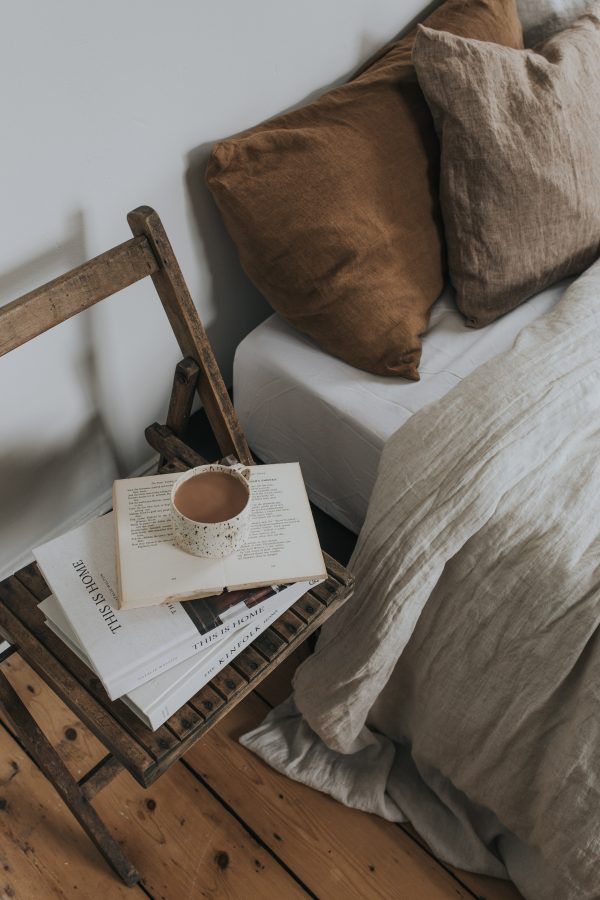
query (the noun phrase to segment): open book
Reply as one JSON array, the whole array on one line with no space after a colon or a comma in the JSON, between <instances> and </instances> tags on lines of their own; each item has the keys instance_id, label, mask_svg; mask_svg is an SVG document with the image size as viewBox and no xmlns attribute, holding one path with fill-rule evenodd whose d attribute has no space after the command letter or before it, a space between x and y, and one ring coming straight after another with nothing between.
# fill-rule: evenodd
<instances>
[{"instance_id":1,"label":"open book","mask_svg":"<svg viewBox=\"0 0 600 900\"><path fill-rule=\"evenodd\" d=\"M121 700L150 728L155 730L198 692L202 687L264 631L305 593L312 585L305 583L296 583L273 594L268 603L261 604L258 615L249 624L225 633L212 645L122 695ZM86 665L100 676L83 647L65 611L53 594L38 605L46 619L46 624Z\"/></svg>"},{"instance_id":2,"label":"open book","mask_svg":"<svg viewBox=\"0 0 600 900\"><path fill-rule=\"evenodd\" d=\"M116 583L114 517L112 513L92 520L34 550L36 560L80 647L97 673L112 700L137 688L191 657L207 654L214 645L233 636L237 631L258 622L285 593L292 604L308 589L306 585L295 584L289 588L274 586L241 592L228 592L219 596L181 603L165 604L145 609L118 610L116 603Z\"/></svg>"},{"instance_id":3,"label":"open book","mask_svg":"<svg viewBox=\"0 0 600 900\"><path fill-rule=\"evenodd\" d=\"M196 557L180 549L174 542L170 513L170 494L178 473L114 481L113 496L117 538L118 601L121 609L144 607L218 594L225 589L234 590L326 578L326 570L299 464L291 463L251 467L250 483L252 495L249 534L242 547L225 559L208 559Z\"/></svg>"}]
</instances>

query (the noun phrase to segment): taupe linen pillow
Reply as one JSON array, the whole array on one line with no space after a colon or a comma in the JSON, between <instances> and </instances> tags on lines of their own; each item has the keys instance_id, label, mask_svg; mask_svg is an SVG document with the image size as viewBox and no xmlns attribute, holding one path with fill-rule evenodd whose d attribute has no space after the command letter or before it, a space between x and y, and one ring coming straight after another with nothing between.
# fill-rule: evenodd
<instances>
[{"instance_id":1,"label":"taupe linen pillow","mask_svg":"<svg viewBox=\"0 0 600 900\"><path fill-rule=\"evenodd\" d=\"M413 60L441 139L441 203L447 243L450 277L456 289L458 305L472 327L484 326L558 279L579 272L591 264L600 252L600 3L595 3L591 12L535 50L518 51L421 28L415 42Z\"/></svg>"},{"instance_id":2,"label":"taupe linen pillow","mask_svg":"<svg viewBox=\"0 0 600 900\"><path fill-rule=\"evenodd\" d=\"M376 373L418 379L422 332L426 329L430 308L443 288L443 251L438 203L439 148L430 114L410 62L415 31L392 45L358 78L321 96L316 102L266 122L235 138L215 145L205 176L248 275L280 314L329 352L355 366ZM431 26L520 48L522 35L514 0L448 0L426 20Z\"/></svg>"},{"instance_id":3,"label":"taupe linen pillow","mask_svg":"<svg viewBox=\"0 0 600 900\"><path fill-rule=\"evenodd\" d=\"M594 4L594 0L517 0L518 13L523 27L525 44L530 47L548 38L555 33L563 30L590 8Z\"/></svg>"}]
</instances>

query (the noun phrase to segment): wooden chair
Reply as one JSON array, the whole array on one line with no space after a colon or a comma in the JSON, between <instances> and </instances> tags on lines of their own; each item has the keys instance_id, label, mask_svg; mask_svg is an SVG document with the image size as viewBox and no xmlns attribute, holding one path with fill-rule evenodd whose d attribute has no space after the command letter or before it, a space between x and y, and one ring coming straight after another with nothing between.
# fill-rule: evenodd
<instances>
[{"instance_id":1,"label":"wooden chair","mask_svg":"<svg viewBox=\"0 0 600 900\"><path fill-rule=\"evenodd\" d=\"M37 606L50 592L34 562L0 583L0 633L62 699L107 748L106 757L77 782L0 670L0 712L9 728L54 787L111 866L128 886L138 882L139 876L92 806L91 799L125 768L143 787L148 787L337 609L352 592L352 581L345 569L327 555L328 581L305 595L158 730L152 733L121 701L111 702L94 674L47 628ZM178 471L206 462L184 440L194 392L198 392L223 458L254 463L203 327L158 214L148 207L140 207L129 214L128 221L134 237L0 309L0 357L112 294L150 275L184 357L176 368L166 426L155 423L145 431L149 442L160 454L160 471Z\"/></svg>"}]
</instances>

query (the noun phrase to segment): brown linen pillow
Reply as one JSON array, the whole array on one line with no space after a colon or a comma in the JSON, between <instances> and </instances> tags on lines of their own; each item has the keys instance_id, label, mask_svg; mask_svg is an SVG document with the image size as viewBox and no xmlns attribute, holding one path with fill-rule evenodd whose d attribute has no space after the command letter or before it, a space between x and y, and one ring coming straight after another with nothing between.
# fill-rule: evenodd
<instances>
[{"instance_id":1,"label":"brown linen pillow","mask_svg":"<svg viewBox=\"0 0 600 900\"><path fill-rule=\"evenodd\" d=\"M484 326L553 282L579 272L591 264L600 252L600 3L595 3L590 13L534 50L518 51L421 28L415 42L413 57L419 80L432 111L441 140L441 202L447 244L450 277L456 289L458 305L472 327Z\"/></svg>"},{"instance_id":2,"label":"brown linen pillow","mask_svg":"<svg viewBox=\"0 0 600 900\"><path fill-rule=\"evenodd\" d=\"M430 308L443 288L443 252L437 197L439 153L434 127L410 60L415 31L394 44L358 78L329 92L311 104L268 121L239 136L215 145L205 176L248 275L278 312L330 353L361 369L385 375L401 375L417 381L422 332L426 329ZM521 48L522 34L514 0L448 0L425 21L435 27Z\"/></svg>"}]
</instances>

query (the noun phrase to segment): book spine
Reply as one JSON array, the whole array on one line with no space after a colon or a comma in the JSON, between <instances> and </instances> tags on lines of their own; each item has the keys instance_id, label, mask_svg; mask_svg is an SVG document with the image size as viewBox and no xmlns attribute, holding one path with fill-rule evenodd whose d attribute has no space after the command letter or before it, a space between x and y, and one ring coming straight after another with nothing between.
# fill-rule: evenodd
<instances>
[{"instance_id":1,"label":"book spine","mask_svg":"<svg viewBox=\"0 0 600 900\"><path fill-rule=\"evenodd\" d=\"M153 657L140 659L124 670L111 673L100 671L100 667L92 660L92 664L110 699L116 700L143 684L162 674L176 665L202 653L212 654L214 648L224 640L230 639L240 630L260 618L277 596L277 592L275 596L253 607L240 610L238 614L203 634L191 617L185 617L189 624L178 643L160 649L160 657L155 653ZM68 610L62 602L59 594L55 593L55 599L81 646L85 646Z\"/></svg>"},{"instance_id":2,"label":"book spine","mask_svg":"<svg viewBox=\"0 0 600 900\"><path fill-rule=\"evenodd\" d=\"M188 633L180 644L169 648L166 656L161 656L160 661L145 661L145 668L129 669L112 678L99 676L110 698L114 700L119 698L178 664L203 652L212 652L213 648L222 642L233 638L240 629L250 626L269 610L278 593L266 601L252 608L243 610L233 619L203 634L195 630L193 634Z\"/></svg>"},{"instance_id":3,"label":"book spine","mask_svg":"<svg viewBox=\"0 0 600 900\"><path fill-rule=\"evenodd\" d=\"M206 667L194 670L189 679L181 683L159 707L144 711L142 716L134 704L128 703L128 697L124 695L121 699L130 706L135 713L148 723L150 728L155 731L184 705L216 675L227 663L232 656L228 656L226 662L222 661L225 656L232 651L234 646L240 646L239 652L265 629L258 626L250 626L240 630L234 639L224 641L225 647L217 657L213 657Z\"/></svg>"},{"instance_id":4,"label":"book spine","mask_svg":"<svg viewBox=\"0 0 600 900\"><path fill-rule=\"evenodd\" d=\"M212 655L213 648L219 645L222 641L232 639L239 630L254 623L270 609L276 607L279 597L295 595L297 599L305 590L300 581L283 587L275 585L230 591L197 600L187 601L179 605L191 626L182 640L176 644L162 648L161 656L139 660L135 666L130 666L110 676L99 675L111 699L116 699L172 667L198 654L208 653Z\"/></svg>"},{"instance_id":5,"label":"book spine","mask_svg":"<svg viewBox=\"0 0 600 900\"><path fill-rule=\"evenodd\" d=\"M229 639L223 641L219 647L217 655L212 658L206 669L195 670L186 681L181 683L175 691L156 710L150 709L145 711L145 717L150 723L150 727L154 730L158 729L170 716L176 713L181 707L248 646L280 616L296 602L309 587L295 585L282 591L272 599L262 615L250 625L237 632Z\"/></svg>"}]
</instances>

